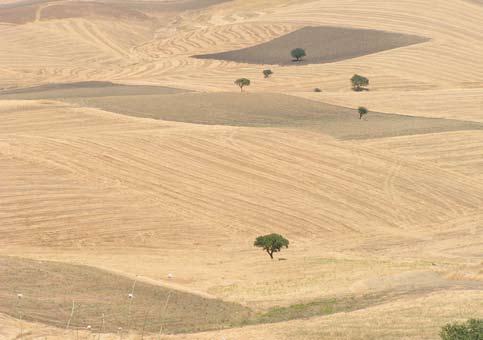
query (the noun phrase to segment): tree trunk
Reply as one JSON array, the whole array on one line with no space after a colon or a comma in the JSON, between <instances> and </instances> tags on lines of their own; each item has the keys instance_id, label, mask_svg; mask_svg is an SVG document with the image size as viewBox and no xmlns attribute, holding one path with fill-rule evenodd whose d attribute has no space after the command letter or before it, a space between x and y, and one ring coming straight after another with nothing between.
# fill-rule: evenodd
<instances>
[{"instance_id":1,"label":"tree trunk","mask_svg":"<svg viewBox=\"0 0 483 340\"><path fill-rule=\"evenodd\" d=\"M272 260L273 260L273 251L271 251L267 250L267 252Z\"/></svg>"}]
</instances>

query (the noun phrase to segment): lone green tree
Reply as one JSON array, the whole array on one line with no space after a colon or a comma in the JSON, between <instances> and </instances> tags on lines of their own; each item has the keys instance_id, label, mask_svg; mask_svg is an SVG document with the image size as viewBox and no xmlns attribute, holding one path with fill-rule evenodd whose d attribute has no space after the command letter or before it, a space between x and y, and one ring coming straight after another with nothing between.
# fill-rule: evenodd
<instances>
[{"instance_id":1,"label":"lone green tree","mask_svg":"<svg viewBox=\"0 0 483 340\"><path fill-rule=\"evenodd\" d=\"M273 261L273 253L280 252L283 247L288 248L289 241L281 235L277 234L269 234L267 235L257 237L254 243L254 247L259 247L266 251Z\"/></svg>"},{"instance_id":2,"label":"lone green tree","mask_svg":"<svg viewBox=\"0 0 483 340\"><path fill-rule=\"evenodd\" d=\"M352 89L355 91L360 91L365 90L365 86L367 86L369 85L369 81L366 77L356 74L351 78Z\"/></svg>"},{"instance_id":3,"label":"lone green tree","mask_svg":"<svg viewBox=\"0 0 483 340\"><path fill-rule=\"evenodd\" d=\"M441 340L483 340L483 319L469 319L466 323L460 324L456 323L452 324L448 324L443 327L440 333Z\"/></svg>"},{"instance_id":4,"label":"lone green tree","mask_svg":"<svg viewBox=\"0 0 483 340\"><path fill-rule=\"evenodd\" d=\"M359 119L363 119L361 118L368 113L368 109L364 107L360 106L358 109L359 117Z\"/></svg>"},{"instance_id":5,"label":"lone green tree","mask_svg":"<svg viewBox=\"0 0 483 340\"><path fill-rule=\"evenodd\" d=\"M239 78L233 83L240 87L241 92L243 92L243 88L246 86L249 86L251 82L250 81L249 79L245 78Z\"/></svg>"},{"instance_id":6,"label":"lone green tree","mask_svg":"<svg viewBox=\"0 0 483 340\"><path fill-rule=\"evenodd\" d=\"M291 55L297 62L301 60L302 58L306 56L306 51L302 48L296 48L291 51Z\"/></svg>"},{"instance_id":7,"label":"lone green tree","mask_svg":"<svg viewBox=\"0 0 483 340\"><path fill-rule=\"evenodd\" d=\"M273 71L269 69L265 70L263 70L264 79L265 78L269 78L273 73Z\"/></svg>"}]
</instances>

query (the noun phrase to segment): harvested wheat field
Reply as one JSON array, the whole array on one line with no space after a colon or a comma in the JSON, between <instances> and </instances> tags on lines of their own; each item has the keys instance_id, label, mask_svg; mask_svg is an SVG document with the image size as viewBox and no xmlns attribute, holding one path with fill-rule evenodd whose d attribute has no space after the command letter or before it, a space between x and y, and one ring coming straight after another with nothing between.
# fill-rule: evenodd
<instances>
[{"instance_id":1,"label":"harvested wheat field","mask_svg":"<svg viewBox=\"0 0 483 340\"><path fill-rule=\"evenodd\" d=\"M483 6L476 0L435 1L353 0L125 0L4 0L0 6L0 295L0 339L232 339L438 340L444 324L483 318L483 40L481 29ZM290 244L271 258L253 243L257 236L280 233ZM350 79L355 73L370 79L360 92ZM304 48L307 55L299 62L292 62L291 49ZM241 77L251 81L241 89L233 83Z\"/></svg>"}]
</instances>

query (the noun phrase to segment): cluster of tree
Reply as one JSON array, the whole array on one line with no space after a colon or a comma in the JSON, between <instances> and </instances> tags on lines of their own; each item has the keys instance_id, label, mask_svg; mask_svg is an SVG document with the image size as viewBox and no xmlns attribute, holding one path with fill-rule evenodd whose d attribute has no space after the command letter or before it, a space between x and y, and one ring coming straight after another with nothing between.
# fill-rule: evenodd
<instances>
[{"instance_id":1,"label":"cluster of tree","mask_svg":"<svg viewBox=\"0 0 483 340\"><path fill-rule=\"evenodd\" d=\"M367 87L369 84L369 79L365 77L358 74L356 74L350 79L353 91L361 91L368 90ZM306 56L306 51L302 48L296 48L291 51L291 55L297 62L302 60L302 58ZM244 78L238 78L234 83L239 87L242 93L245 86L250 86L251 82L250 79ZM367 108L360 106L362 107L358 107L359 119L361 119L369 112ZM262 71L264 78L269 78L274 72L270 69L266 69ZM322 92L321 88L315 88L313 92Z\"/></svg>"},{"instance_id":2,"label":"cluster of tree","mask_svg":"<svg viewBox=\"0 0 483 340\"><path fill-rule=\"evenodd\" d=\"M291 54L294 59L295 57L295 61L301 61L301 60L306 54L305 50L302 48L296 48L291 51ZM251 81L249 79L245 78L238 78L234 83L238 86L240 87L241 92L243 92L243 88L250 85ZM264 78L269 78L273 73L272 69L267 69L262 72L264 76Z\"/></svg>"}]
</instances>

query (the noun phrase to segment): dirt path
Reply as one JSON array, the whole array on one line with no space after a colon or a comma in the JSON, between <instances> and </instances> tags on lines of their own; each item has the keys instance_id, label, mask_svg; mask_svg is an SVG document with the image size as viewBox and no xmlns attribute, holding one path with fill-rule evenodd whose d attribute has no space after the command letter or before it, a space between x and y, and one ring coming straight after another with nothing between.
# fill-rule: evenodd
<instances>
[{"instance_id":1,"label":"dirt path","mask_svg":"<svg viewBox=\"0 0 483 340\"><path fill-rule=\"evenodd\" d=\"M52 0L51 2L43 3L39 5L35 13L35 18L34 23L37 23L41 21L41 15L43 10L48 7L61 3L65 3L67 1L61 0Z\"/></svg>"}]
</instances>

